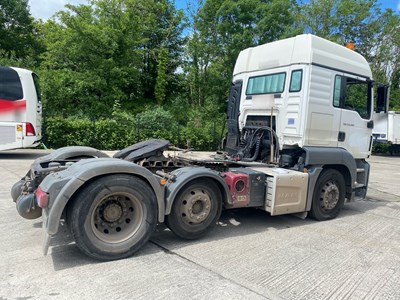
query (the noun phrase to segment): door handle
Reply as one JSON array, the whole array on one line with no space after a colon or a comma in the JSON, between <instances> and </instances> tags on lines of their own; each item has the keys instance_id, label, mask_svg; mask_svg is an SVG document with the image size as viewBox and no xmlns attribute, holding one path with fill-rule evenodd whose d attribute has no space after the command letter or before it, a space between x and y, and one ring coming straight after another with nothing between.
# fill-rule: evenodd
<instances>
[{"instance_id":1,"label":"door handle","mask_svg":"<svg viewBox=\"0 0 400 300\"><path fill-rule=\"evenodd\" d=\"M346 133L341 131L339 131L338 137L338 141L341 142L342 142L346 139L345 138Z\"/></svg>"}]
</instances>

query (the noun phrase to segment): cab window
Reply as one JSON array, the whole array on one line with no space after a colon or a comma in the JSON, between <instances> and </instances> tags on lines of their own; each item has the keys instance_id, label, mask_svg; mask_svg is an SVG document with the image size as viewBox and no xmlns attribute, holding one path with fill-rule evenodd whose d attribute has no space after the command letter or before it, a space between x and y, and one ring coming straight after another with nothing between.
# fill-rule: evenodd
<instances>
[{"instance_id":1,"label":"cab window","mask_svg":"<svg viewBox=\"0 0 400 300\"><path fill-rule=\"evenodd\" d=\"M253 77L250 77L248 83L246 91L246 95L269 94L281 93L284 91L284 87L285 83L286 73L277 73L275 74L271 74Z\"/></svg>"},{"instance_id":2,"label":"cab window","mask_svg":"<svg viewBox=\"0 0 400 300\"><path fill-rule=\"evenodd\" d=\"M371 115L371 82L365 81L349 77L336 75L335 79L335 84L334 91L333 104L335 107L339 107L343 109L356 111L361 117L365 119L369 119Z\"/></svg>"},{"instance_id":3,"label":"cab window","mask_svg":"<svg viewBox=\"0 0 400 300\"><path fill-rule=\"evenodd\" d=\"M340 107L341 101L341 90L342 76L337 75L335 78L334 88L333 105L336 107Z\"/></svg>"},{"instance_id":4,"label":"cab window","mask_svg":"<svg viewBox=\"0 0 400 300\"><path fill-rule=\"evenodd\" d=\"M302 74L303 74L302 70L293 70L291 74L290 85L289 92L297 92L301 91L302 85Z\"/></svg>"}]
</instances>

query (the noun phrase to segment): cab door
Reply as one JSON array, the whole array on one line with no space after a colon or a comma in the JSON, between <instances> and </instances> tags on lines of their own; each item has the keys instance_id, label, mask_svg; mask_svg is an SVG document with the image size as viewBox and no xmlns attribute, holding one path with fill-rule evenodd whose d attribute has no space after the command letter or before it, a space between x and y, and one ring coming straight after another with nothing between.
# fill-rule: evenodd
<instances>
[{"instance_id":1,"label":"cab door","mask_svg":"<svg viewBox=\"0 0 400 300\"><path fill-rule=\"evenodd\" d=\"M354 158L367 158L370 152L373 124L371 119L372 111L372 82L366 79L351 75L345 74L335 76L335 86L334 93L340 93L340 95L334 95L334 107L341 107L341 114L338 138L338 146L344 148L350 152Z\"/></svg>"}]
</instances>

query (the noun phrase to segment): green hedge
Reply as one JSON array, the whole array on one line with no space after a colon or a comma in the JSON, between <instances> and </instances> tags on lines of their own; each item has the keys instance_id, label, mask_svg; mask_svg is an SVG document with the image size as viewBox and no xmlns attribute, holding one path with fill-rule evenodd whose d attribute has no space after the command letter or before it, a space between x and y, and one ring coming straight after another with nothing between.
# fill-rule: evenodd
<instances>
[{"instance_id":1,"label":"green hedge","mask_svg":"<svg viewBox=\"0 0 400 300\"><path fill-rule=\"evenodd\" d=\"M76 145L89 146L104 150L115 150L124 148L137 142L155 138L168 140L178 147L185 148L192 148L198 150L216 150L218 143L219 145L224 120L222 116L216 121L205 117L204 113L193 111L188 112L189 120L186 124L178 124L178 121L173 117L171 113L161 108L157 108L148 110L139 115L134 116L123 113L112 113L109 119L90 119L86 117L71 117L67 118L57 117L48 117L45 122L44 142L46 147L53 148ZM389 145L382 143L373 143L372 153L389 154Z\"/></svg>"},{"instance_id":2,"label":"green hedge","mask_svg":"<svg viewBox=\"0 0 400 300\"><path fill-rule=\"evenodd\" d=\"M161 108L147 110L139 115L133 116L123 113L112 113L109 118L95 119L72 117L67 118L57 117L48 117L45 122L44 142L47 147L53 148L57 148L65 146L78 145L89 146L105 150L112 150L121 149L140 141L155 138L168 140L175 145L182 148L190 147L199 150L214 150L219 141L224 120L222 116L219 122L212 120L208 120L200 114L193 118L185 124L179 124L177 120L167 111Z\"/></svg>"},{"instance_id":3,"label":"green hedge","mask_svg":"<svg viewBox=\"0 0 400 300\"><path fill-rule=\"evenodd\" d=\"M372 152L374 154L389 154L390 151L389 150L390 145L385 143L381 143L375 142L373 143Z\"/></svg>"}]
</instances>

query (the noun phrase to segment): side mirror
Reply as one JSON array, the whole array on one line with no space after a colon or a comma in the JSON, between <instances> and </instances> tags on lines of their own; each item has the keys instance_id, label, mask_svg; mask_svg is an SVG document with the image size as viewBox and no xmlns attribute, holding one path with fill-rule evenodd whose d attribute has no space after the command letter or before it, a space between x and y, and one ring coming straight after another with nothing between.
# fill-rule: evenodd
<instances>
[{"instance_id":1,"label":"side mirror","mask_svg":"<svg viewBox=\"0 0 400 300\"><path fill-rule=\"evenodd\" d=\"M379 85L377 89L376 109L375 112L377 113L382 112L387 113L388 109L388 104L389 86L383 85Z\"/></svg>"}]
</instances>

